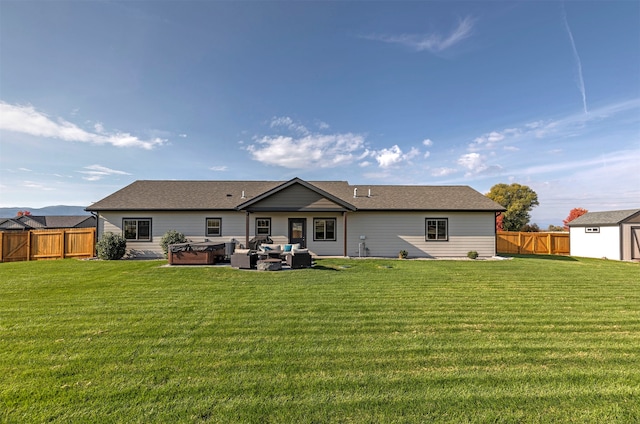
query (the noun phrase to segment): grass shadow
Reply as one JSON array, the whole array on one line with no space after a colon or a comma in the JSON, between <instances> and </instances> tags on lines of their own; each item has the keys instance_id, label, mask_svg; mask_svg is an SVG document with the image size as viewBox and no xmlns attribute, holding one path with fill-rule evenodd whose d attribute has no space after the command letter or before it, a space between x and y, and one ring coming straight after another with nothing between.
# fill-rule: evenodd
<instances>
[{"instance_id":1,"label":"grass shadow","mask_svg":"<svg viewBox=\"0 0 640 424\"><path fill-rule=\"evenodd\" d=\"M327 266L315 264L315 265L308 269L323 271L340 271L343 270L338 267L331 266Z\"/></svg>"},{"instance_id":2,"label":"grass shadow","mask_svg":"<svg viewBox=\"0 0 640 424\"><path fill-rule=\"evenodd\" d=\"M507 257L519 258L530 259L547 260L558 261L579 261L573 257L569 256L557 255L545 255L523 254L500 254L500 256Z\"/></svg>"}]
</instances>

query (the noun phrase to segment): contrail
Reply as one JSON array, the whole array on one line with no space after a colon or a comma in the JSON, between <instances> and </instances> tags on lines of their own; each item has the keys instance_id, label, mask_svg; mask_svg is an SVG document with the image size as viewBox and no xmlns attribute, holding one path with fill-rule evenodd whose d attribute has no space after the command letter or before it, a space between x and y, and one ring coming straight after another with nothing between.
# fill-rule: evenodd
<instances>
[{"instance_id":1,"label":"contrail","mask_svg":"<svg viewBox=\"0 0 640 424\"><path fill-rule=\"evenodd\" d=\"M574 56L577 64L578 72L578 87L581 93L583 102L583 106L585 114L588 113L587 107L585 86L583 77L581 61L577 51L572 33L567 19L565 7L563 1L562 5L563 17L564 24L570 40Z\"/></svg>"}]
</instances>

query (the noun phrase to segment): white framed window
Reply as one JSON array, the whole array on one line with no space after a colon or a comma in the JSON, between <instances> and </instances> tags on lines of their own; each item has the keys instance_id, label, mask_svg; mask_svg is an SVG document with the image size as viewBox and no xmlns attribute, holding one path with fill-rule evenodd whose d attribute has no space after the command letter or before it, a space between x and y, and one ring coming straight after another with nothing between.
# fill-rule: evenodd
<instances>
[{"instance_id":1,"label":"white framed window","mask_svg":"<svg viewBox=\"0 0 640 424\"><path fill-rule=\"evenodd\" d=\"M426 218L425 229L425 241L448 241L448 218Z\"/></svg>"},{"instance_id":2,"label":"white framed window","mask_svg":"<svg viewBox=\"0 0 640 424\"><path fill-rule=\"evenodd\" d=\"M314 218L314 241L336 241L336 218Z\"/></svg>"},{"instance_id":3,"label":"white framed window","mask_svg":"<svg viewBox=\"0 0 640 424\"><path fill-rule=\"evenodd\" d=\"M206 236L217 237L222 236L221 225L221 218L206 218Z\"/></svg>"},{"instance_id":4,"label":"white framed window","mask_svg":"<svg viewBox=\"0 0 640 424\"><path fill-rule=\"evenodd\" d=\"M140 241L151 241L151 218L123 218L123 232L125 240Z\"/></svg>"},{"instance_id":5,"label":"white framed window","mask_svg":"<svg viewBox=\"0 0 640 424\"><path fill-rule=\"evenodd\" d=\"M598 227L585 227L585 233L598 233L600 232L600 228Z\"/></svg>"},{"instance_id":6,"label":"white framed window","mask_svg":"<svg viewBox=\"0 0 640 424\"><path fill-rule=\"evenodd\" d=\"M271 235L271 218L256 218L256 235L260 235L269 236Z\"/></svg>"}]
</instances>

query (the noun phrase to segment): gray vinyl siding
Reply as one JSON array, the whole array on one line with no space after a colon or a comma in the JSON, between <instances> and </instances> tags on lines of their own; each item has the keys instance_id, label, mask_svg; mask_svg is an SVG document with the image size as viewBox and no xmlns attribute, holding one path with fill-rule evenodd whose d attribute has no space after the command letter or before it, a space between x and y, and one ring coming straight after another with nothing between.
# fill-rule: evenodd
<instances>
[{"instance_id":1,"label":"gray vinyl siding","mask_svg":"<svg viewBox=\"0 0 640 424\"><path fill-rule=\"evenodd\" d=\"M299 185L294 185L272 195L252 205L250 209L257 210L297 210L301 211L316 210L342 210L343 208L330 200L313 191Z\"/></svg>"},{"instance_id":2,"label":"gray vinyl siding","mask_svg":"<svg viewBox=\"0 0 640 424\"><path fill-rule=\"evenodd\" d=\"M347 256L359 256L360 235L365 236L363 241L368 249L367 256L388 257L397 257L399 250L407 250L410 258L466 257L468 251L476 250L482 258L495 256L495 212L347 212ZM146 258L163 257L160 240L168 230L177 230L194 242L205 240L227 242L235 239L240 244L245 244L246 212L219 211L179 212L133 212L101 212L98 226L100 235L106 232L122 234L122 218L150 218L152 222L152 241L127 241L127 247L134 250L136 257ZM307 246L312 254L319 256L344 256L344 221L342 212L264 212L249 213L249 239L255 235L256 218L271 218L271 237L277 245L288 243L288 218L306 218ZM448 222L448 241L425 241L425 222L426 218L445 218ZM313 218L336 218L336 241L314 241ZM206 237L206 218L222 218L222 237Z\"/></svg>"},{"instance_id":3,"label":"gray vinyl siding","mask_svg":"<svg viewBox=\"0 0 640 424\"><path fill-rule=\"evenodd\" d=\"M174 230L182 233L191 241L198 242L207 239L213 242L220 240L220 244L235 239L244 244L245 224L245 212L237 212L204 211L196 212L149 212L134 211L130 212L104 212L100 213L99 230L99 235L108 232L122 234L122 218L151 218L152 241L127 241L127 249L133 249L136 257L145 258L164 257L160 243L162 237L168 230ZM218 237L206 236L206 218L222 218L222 235Z\"/></svg>"},{"instance_id":4,"label":"gray vinyl siding","mask_svg":"<svg viewBox=\"0 0 640 424\"><path fill-rule=\"evenodd\" d=\"M481 257L490 257L495 255L495 214L491 212L357 212L348 216L348 256L358 256L360 251L359 243L364 242L367 249L367 256L396 257L400 250L407 250L409 257L465 257L469 251L476 250ZM444 218L448 220L448 241L425 241L425 222L426 218ZM365 236L364 240L359 236Z\"/></svg>"},{"instance_id":5,"label":"gray vinyl siding","mask_svg":"<svg viewBox=\"0 0 640 424\"><path fill-rule=\"evenodd\" d=\"M275 244L284 244L288 243L288 232L289 218L306 218L306 236L307 247L312 254L320 256L343 256L344 235L342 217L342 213L330 212L301 212L297 213L287 212L269 213L257 212L250 215L250 234L255 234L255 218L271 218L272 233L271 236ZM314 241L313 226L313 222L314 218L336 218L336 241Z\"/></svg>"}]
</instances>

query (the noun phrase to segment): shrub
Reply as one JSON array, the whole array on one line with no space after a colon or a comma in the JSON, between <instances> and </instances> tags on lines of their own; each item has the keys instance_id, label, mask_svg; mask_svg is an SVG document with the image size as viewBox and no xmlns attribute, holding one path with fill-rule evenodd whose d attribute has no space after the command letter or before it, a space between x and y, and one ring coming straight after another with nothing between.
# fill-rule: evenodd
<instances>
[{"instance_id":1,"label":"shrub","mask_svg":"<svg viewBox=\"0 0 640 424\"><path fill-rule=\"evenodd\" d=\"M100 259L107 260L117 260L122 258L126 252L126 241L123 236L109 232L103 234L99 241L96 244L97 255Z\"/></svg>"},{"instance_id":2,"label":"shrub","mask_svg":"<svg viewBox=\"0 0 640 424\"><path fill-rule=\"evenodd\" d=\"M467 254L468 258L472 259L476 259L478 256L478 252L476 251L469 251Z\"/></svg>"},{"instance_id":3,"label":"shrub","mask_svg":"<svg viewBox=\"0 0 640 424\"><path fill-rule=\"evenodd\" d=\"M405 249L399 251L398 257L402 259L406 259L408 255L408 253Z\"/></svg>"},{"instance_id":4,"label":"shrub","mask_svg":"<svg viewBox=\"0 0 640 424\"><path fill-rule=\"evenodd\" d=\"M166 258L168 255L168 246L172 244L181 243L185 243L187 240L184 234L180 233L175 230L168 230L163 236L160 243L165 256Z\"/></svg>"}]
</instances>

